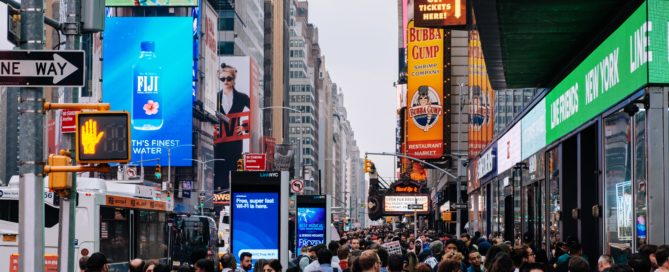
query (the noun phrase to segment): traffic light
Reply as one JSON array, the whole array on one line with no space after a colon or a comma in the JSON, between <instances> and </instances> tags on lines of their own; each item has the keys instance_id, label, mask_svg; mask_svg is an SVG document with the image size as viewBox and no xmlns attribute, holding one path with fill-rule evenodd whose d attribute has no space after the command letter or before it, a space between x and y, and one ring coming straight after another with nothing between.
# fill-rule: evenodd
<instances>
[{"instance_id":1,"label":"traffic light","mask_svg":"<svg viewBox=\"0 0 669 272\"><path fill-rule=\"evenodd\" d=\"M375 169L374 165L372 161L366 158L365 157L364 164L364 172L367 173L373 173Z\"/></svg>"},{"instance_id":2,"label":"traffic light","mask_svg":"<svg viewBox=\"0 0 669 272\"><path fill-rule=\"evenodd\" d=\"M129 114L126 112L98 111L100 112L79 112L76 116L76 143L77 147L76 158L78 163L107 163L111 162L126 163L130 161L131 140L129 127Z\"/></svg>"},{"instance_id":3,"label":"traffic light","mask_svg":"<svg viewBox=\"0 0 669 272\"><path fill-rule=\"evenodd\" d=\"M160 181L162 177L162 173L160 164L157 164L155 168L155 170L154 175L157 181Z\"/></svg>"},{"instance_id":4,"label":"traffic light","mask_svg":"<svg viewBox=\"0 0 669 272\"><path fill-rule=\"evenodd\" d=\"M71 178L71 174L67 172L48 172L49 180L49 189L56 191L60 191L70 189L72 185ZM68 156L64 155L60 155L50 154L48 158L48 166L72 166L72 159Z\"/></svg>"},{"instance_id":5,"label":"traffic light","mask_svg":"<svg viewBox=\"0 0 669 272\"><path fill-rule=\"evenodd\" d=\"M238 159L237 164L237 171L243 171L244 169L244 163L243 159Z\"/></svg>"}]
</instances>

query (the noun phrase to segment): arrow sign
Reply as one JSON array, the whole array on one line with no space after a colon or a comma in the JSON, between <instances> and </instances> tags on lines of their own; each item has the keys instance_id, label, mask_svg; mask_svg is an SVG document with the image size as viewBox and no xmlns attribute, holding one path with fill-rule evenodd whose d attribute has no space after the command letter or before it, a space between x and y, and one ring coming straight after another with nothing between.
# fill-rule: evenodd
<instances>
[{"instance_id":1,"label":"arrow sign","mask_svg":"<svg viewBox=\"0 0 669 272\"><path fill-rule=\"evenodd\" d=\"M11 51L0 51L0 86L18 86L51 87L53 86L66 87L80 87L84 85L85 73L85 55L84 51L31 51L13 50Z\"/></svg>"}]
</instances>

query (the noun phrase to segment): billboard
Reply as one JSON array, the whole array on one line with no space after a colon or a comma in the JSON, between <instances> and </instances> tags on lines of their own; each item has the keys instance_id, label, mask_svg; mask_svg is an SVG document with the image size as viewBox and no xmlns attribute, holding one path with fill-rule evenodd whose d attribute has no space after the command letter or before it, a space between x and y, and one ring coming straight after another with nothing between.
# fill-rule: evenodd
<instances>
[{"instance_id":1,"label":"billboard","mask_svg":"<svg viewBox=\"0 0 669 272\"><path fill-rule=\"evenodd\" d=\"M108 6L198 6L198 0L105 0L105 5Z\"/></svg>"},{"instance_id":2,"label":"billboard","mask_svg":"<svg viewBox=\"0 0 669 272\"><path fill-rule=\"evenodd\" d=\"M432 0L415 0L414 5L414 18L416 26L423 27L433 27L456 26L463 26L467 24L466 15L466 0L442 0L438 1Z\"/></svg>"},{"instance_id":3,"label":"billboard","mask_svg":"<svg viewBox=\"0 0 669 272\"><path fill-rule=\"evenodd\" d=\"M201 61L204 73L204 84L200 84L201 88L203 88L201 101L203 102L204 110L210 114L216 116L216 111L217 101L216 94L219 89L219 81L218 72L219 64L217 51L218 49L218 13L206 0L204 6L201 12L201 20L202 28L204 31L201 46L201 52L203 52L203 61Z\"/></svg>"},{"instance_id":4,"label":"billboard","mask_svg":"<svg viewBox=\"0 0 669 272\"><path fill-rule=\"evenodd\" d=\"M404 214L416 212L420 214L425 214L429 213L429 209L430 205L429 200L429 195L386 195L384 199L384 210L385 214ZM409 205L422 205L422 209L409 209Z\"/></svg>"},{"instance_id":5,"label":"billboard","mask_svg":"<svg viewBox=\"0 0 669 272\"><path fill-rule=\"evenodd\" d=\"M134 161L144 160L144 166L151 166L159 163L168 164L168 148L173 148L171 152L171 166L191 166L192 148L175 148L181 146L192 144L192 121L191 86L192 82L191 71L193 63L192 54L192 19L188 17L107 17L105 22L103 59L103 101L111 104L111 110L123 110L131 113L132 157ZM161 32L155 29L162 29L167 25L171 26Z\"/></svg>"},{"instance_id":6,"label":"billboard","mask_svg":"<svg viewBox=\"0 0 669 272\"><path fill-rule=\"evenodd\" d=\"M470 31L468 49L469 53L468 82L468 86L470 86L469 96L470 106L469 112L471 113L469 123L469 156L473 158L479 154L486 145L492 141L494 125L494 92L490 84L484 59L479 36L478 31Z\"/></svg>"},{"instance_id":7,"label":"billboard","mask_svg":"<svg viewBox=\"0 0 669 272\"><path fill-rule=\"evenodd\" d=\"M252 131L253 116L251 110L256 102L254 98L258 90L255 84L258 80L253 70L251 58L246 56L226 56L220 58L217 70L217 76L218 82L216 94L216 111L224 116L220 123L215 126L214 139L215 159L225 159L225 161L215 161L216 176L215 185L216 190L227 188L229 183L229 172L234 171L238 160L242 158L242 153L250 152L250 142Z\"/></svg>"},{"instance_id":8,"label":"billboard","mask_svg":"<svg viewBox=\"0 0 669 272\"><path fill-rule=\"evenodd\" d=\"M444 103L443 99L444 71L444 31L440 29L420 28L414 27L414 22L410 21L408 27L408 69L407 126L407 152L409 156L424 159L434 159L442 156L444 148L444 122L443 111Z\"/></svg>"}]
</instances>

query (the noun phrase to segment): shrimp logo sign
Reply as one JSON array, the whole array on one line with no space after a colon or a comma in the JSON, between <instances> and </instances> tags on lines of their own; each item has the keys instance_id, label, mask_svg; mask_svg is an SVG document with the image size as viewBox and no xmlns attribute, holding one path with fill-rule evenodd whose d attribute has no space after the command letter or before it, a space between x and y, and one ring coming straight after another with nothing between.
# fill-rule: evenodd
<instances>
[{"instance_id":1,"label":"shrimp logo sign","mask_svg":"<svg viewBox=\"0 0 669 272\"><path fill-rule=\"evenodd\" d=\"M409 108L410 117L416 126L426 132L436 124L442 114L443 107L436 91L431 87L423 85L419 87L414 94L410 110Z\"/></svg>"}]
</instances>

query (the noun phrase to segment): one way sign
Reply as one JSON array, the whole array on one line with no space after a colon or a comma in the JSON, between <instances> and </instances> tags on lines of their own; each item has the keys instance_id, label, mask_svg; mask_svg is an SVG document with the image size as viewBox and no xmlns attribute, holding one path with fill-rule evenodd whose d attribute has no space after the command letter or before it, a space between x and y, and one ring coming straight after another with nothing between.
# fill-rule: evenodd
<instances>
[{"instance_id":1,"label":"one way sign","mask_svg":"<svg viewBox=\"0 0 669 272\"><path fill-rule=\"evenodd\" d=\"M46 87L58 86L63 87L80 87L84 85L85 73L85 56L84 51L37 51L13 50L11 51L0 51L0 86L23 86Z\"/></svg>"}]
</instances>

